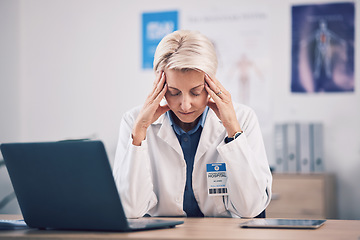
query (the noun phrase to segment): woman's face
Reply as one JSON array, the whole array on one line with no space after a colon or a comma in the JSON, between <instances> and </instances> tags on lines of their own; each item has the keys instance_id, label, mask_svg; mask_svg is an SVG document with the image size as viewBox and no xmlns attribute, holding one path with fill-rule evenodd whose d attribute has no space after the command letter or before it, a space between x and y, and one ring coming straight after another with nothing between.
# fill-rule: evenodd
<instances>
[{"instance_id":1,"label":"woman's face","mask_svg":"<svg viewBox=\"0 0 360 240\"><path fill-rule=\"evenodd\" d=\"M168 105L173 112L182 123L195 123L196 119L202 114L204 110L207 105L208 99L208 94L204 87L205 81L205 73L193 70L185 71L173 70L165 69L166 82L168 86L168 89L165 95Z\"/></svg>"}]
</instances>

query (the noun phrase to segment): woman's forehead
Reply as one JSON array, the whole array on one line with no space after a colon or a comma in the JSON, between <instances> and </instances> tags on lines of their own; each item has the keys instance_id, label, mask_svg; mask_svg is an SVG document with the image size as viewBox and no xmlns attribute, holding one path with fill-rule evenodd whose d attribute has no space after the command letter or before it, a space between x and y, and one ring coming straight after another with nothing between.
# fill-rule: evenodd
<instances>
[{"instance_id":1,"label":"woman's forehead","mask_svg":"<svg viewBox=\"0 0 360 240\"><path fill-rule=\"evenodd\" d=\"M174 88L178 89L182 88L187 89L191 89L199 87L204 85L205 80L204 78L204 74L205 73L194 70L183 71L177 70L165 70L166 80L167 83L169 88Z\"/></svg>"},{"instance_id":2,"label":"woman's forehead","mask_svg":"<svg viewBox=\"0 0 360 240\"><path fill-rule=\"evenodd\" d=\"M203 83L194 87L191 87L190 90L196 90L204 88L205 83ZM175 87L168 86L169 89L172 90L182 90Z\"/></svg>"}]
</instances>

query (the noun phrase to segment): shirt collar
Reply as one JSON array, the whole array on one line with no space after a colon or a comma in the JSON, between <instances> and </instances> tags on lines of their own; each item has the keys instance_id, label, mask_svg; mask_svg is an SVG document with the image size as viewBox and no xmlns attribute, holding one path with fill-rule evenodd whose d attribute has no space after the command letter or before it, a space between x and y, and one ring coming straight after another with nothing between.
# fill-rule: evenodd
<instances>
[{"instance_id":1,"label":"shirt collar","mask_svg":"<svg viewBox=\"0 0 360 240\"><path fill-rule=\"evenodd\" d=\"M203 129L205 123L206 117L209 110L209 108L207 105L204 111L200 117L200 118L197 124L194 128L187 132L187 134L191 135L192 134L196 132L199 129L200 125ZM166 114L170 121L170 123L174 130L177 135L180 135L186 133L186 132L182 129L175 123L171 114L169 110Z\"/></svg>"}]
</instances>

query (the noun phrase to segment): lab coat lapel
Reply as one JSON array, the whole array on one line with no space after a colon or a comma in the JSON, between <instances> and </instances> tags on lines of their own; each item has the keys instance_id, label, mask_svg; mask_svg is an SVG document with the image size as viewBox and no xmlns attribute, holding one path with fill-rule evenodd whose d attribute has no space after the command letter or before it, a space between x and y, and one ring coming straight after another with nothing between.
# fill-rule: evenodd
<instances>
[{"instance_id":1,"label":"lab coat lapel","mask_svg":"<svg viewBox=\"0 0 360 240\"><path fill-rule=\"evenodd\" d=\"M224 130L224 128L221 122L214 112L212 111L214 110L209 109L209 110L200 139L195 157L195 162L202 157L205 153L219 137Z\"/></svg>"},{"instance_id":2,"label":"lab coat lapel","mask_svg":"<svg viewBox=\"0 0 360 240\"><path fill-rule=\"evenodd\" d=\"M158 133L157 136L174 149L177 153L183 157L183 153L179 142L176 136L175 132L174 132L169 119L164 113L154 124L159 124L161 125Z\"/></svg>"}]
</instances>

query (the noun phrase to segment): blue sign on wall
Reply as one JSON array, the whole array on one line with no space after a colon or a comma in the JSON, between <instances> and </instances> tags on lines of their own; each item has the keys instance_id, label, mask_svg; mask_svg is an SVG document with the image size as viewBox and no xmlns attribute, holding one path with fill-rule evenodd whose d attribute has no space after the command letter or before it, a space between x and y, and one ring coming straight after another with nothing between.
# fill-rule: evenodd
<instances>
[{"instance_id":1,"label":"blue sign on wall","mask_svg":"<svg viewBox=\"0 0 360 240\"><path fill-rule=\"evenodd\" d=\"M142 34L143 54L142 69L153 69L153 64L154 54L157 46L163 37L172 32L178 30L178 11L169 11L165 12L160 12L142 13Z\"/></svg>"}]
</instances>

